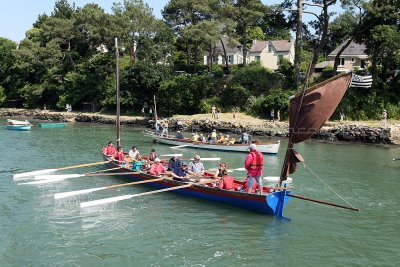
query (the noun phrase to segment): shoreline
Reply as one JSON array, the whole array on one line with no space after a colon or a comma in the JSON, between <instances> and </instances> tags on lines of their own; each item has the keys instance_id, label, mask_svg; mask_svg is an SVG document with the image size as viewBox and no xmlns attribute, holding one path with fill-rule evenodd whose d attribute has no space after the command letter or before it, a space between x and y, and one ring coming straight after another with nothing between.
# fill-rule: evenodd
<instances>
[{"instance_id":1,"label":"shoreline","mask_svg":"<svg viewBox=\"0 0 400 267\"><path fill-rule=\"evenodd\" d=\"M176 115L165 119L168 123L171 130L179 130L209 132L213 129L222 132L239 134L243 131L246 131L253 135L275 137L288 137L288 122L284 121L271 121L255 118L241 113L237 113L234 119L232 113L223 113L219 119L212 119L210 114L182 115ZM313 140L332 142L340 142L368 144L387 144L400 145L400 124L393 122L387 122L388 128L382 128L379 121L360 122L350 121L339 122L335 121L329 121L310 139ZM80 122L106 124L115 124L115 115L111 115L95 113L67 112L61 112L24 109L0 108L0 117L7 118L27 118L40 121L69 122ZM138 116L121 116L121 125L134 125L152 128L154 124L154 119L148 117Z\"/></svg>"}]
</instances>

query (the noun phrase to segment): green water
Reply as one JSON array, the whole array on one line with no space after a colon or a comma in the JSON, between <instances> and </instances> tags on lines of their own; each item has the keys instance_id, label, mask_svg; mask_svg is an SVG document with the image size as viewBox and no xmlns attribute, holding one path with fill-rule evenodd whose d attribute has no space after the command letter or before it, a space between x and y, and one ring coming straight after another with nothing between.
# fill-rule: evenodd
<instances>
[{"instance_id":1,"label":"green water","mask_svg":"<svg viewBox=\"0 0 400 267\"><path fill-rule=\"evenodd\" d=\"M398 266L400 262L400 198L399 193L400 161L391 161L395 157L400 157L400 148L392 147L308 142L298 145L297 150L305 157L307 165L337 192L361 211L355 212L330 207L295 199L288 203L285 214L291 221L285 221L226 206L168 193L154 194L88 210L80 210L79 203L83 201L148 191L148 186L134 186L102 191L61 201L54 201L53 193L110 185L125 182L117 177L86 177L38 186L22 186L13 181L12 175L19 172L101 161L100 147L116 137L112 126L85 124L74 124L62 129L42 129L35 126L31 132L16 132L0 127L0 145L3 151L0 163L0 266L230 266L234 265L257 266ZM345 203L301 165L293 177L296 194L341 204ZM166 145L154 145L149 138L142 136L141 129L123 127L122 143L126 148L136 144L142 154L147 154L153 146L159 154L172 152ZM197 153L205 157L220 157L231 167L241 167L246 154L211 152L200 150L179 149L187 158ZM282 140L279 156L267 156L264 175L279 175L287 140ZM91 167L66 171L62 173L81 173L97 170L101 167ZM218 162L204 162L207 168L216 167ZM236 172L236 176L244 176L242 172Z\"/></svg>"}]
</instances>

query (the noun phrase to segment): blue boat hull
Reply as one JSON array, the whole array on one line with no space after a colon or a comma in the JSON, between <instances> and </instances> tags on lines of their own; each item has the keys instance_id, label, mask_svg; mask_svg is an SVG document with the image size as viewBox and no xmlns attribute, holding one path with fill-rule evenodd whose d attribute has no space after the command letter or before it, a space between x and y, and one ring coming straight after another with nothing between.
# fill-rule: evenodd
<instances>
[{"instance_id":1,"label":"blue boat hull","mask_svg":"<svg viewBox=\"0 0 400 267\"><path fill-rule=\"evenodd\" d=\"M31 125L7 125L6 128L10 130L23 131L30 131L32 127Z\"/></svg>"},{"instance_id":2,"label":"blue boat hull","mask_svg":"<svg viewBox=\"0 0 400 267\"><path fill-rule=\"evenodd\" d=\"M260 213L275 216L283 217L284 208L289 199L287 195L291 193L290 191L280 191L262 195L256 194L250 194L243 192L224 190L217 188L194 184L190 187L174 190L173 192L180 194L205 200L225 204ZM147 185L160 189L169 188L186 184L182 182L173 180L164 180L156 182L147 183ZM143 173L135 173L131 174L127 174L125 177L133 181L141 181L150 179L159 178ZM117 171L121 172L132 171L126 168L122 168ZM110 162L109 167L112 168L118 166Z\"/></svg>"},{"instance_id":3,"label":"blue boat hull","mask_svg":"<svg viewBox=\"0 0 400 267\"><path fill-rule=\"evenodd\" d=\"M67 123L39 123L39 126L42 128L64 128L66 124Z\"/></svg>"}]
</instances>

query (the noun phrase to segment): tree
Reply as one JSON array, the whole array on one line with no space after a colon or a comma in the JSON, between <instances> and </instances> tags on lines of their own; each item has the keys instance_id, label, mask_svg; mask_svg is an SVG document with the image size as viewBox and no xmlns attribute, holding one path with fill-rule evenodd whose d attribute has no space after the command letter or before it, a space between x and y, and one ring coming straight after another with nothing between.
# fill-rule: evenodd
<instances>
[{"instance_id":1,"label":"tree","mask_svg":"<svg viewBox=\"0 0 400 267\"><path fill-rule=\"evenodd\" d=\"M4 95L8 95L12 87L13 81L12 76L13 78L13 67L15 59L13 52L17 47L16 43L8 39L1 37L0 38L0 87L2 88Z\"/></svg>"}]
</instances>

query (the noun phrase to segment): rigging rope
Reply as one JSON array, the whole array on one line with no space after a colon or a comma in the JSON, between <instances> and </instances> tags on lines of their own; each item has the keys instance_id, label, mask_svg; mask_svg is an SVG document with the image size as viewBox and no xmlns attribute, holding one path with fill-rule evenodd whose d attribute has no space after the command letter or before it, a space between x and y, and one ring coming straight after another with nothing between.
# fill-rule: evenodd
<instances>
[{"instance_id":1,"label":"rigging rope","mask_svg":"<svg viewBox=\"0 0 400 267\"><path fill-rule=\"evenodd\" d=\"M325 182L312 170L304 163L303 163L305 168L307 169L317 178L326 186L333 192L341 199L345 202L350 206L355 209L355 208L352 204L347 201L332 188Z\"/></svg>"}]
</instances>

